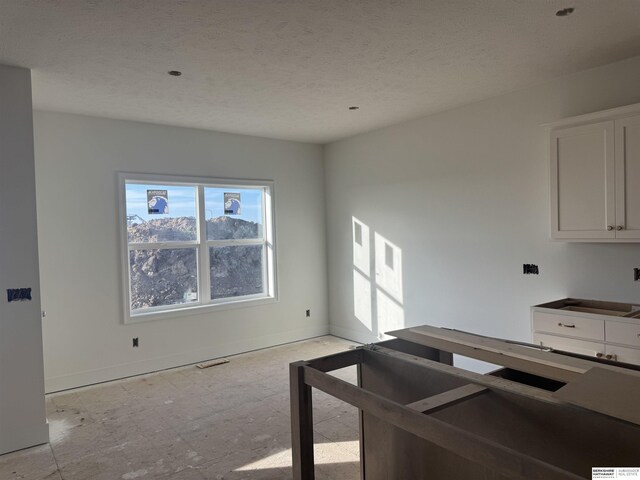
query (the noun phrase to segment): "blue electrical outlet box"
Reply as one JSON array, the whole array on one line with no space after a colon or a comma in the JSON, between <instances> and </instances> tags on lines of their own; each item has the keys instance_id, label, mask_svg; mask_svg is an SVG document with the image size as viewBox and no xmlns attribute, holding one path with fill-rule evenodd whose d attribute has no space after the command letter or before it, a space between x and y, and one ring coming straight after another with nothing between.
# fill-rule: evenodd
<instances>
[{"instance_id":1,"label":"blue electrical outlet box","mask_svg":"<svg viewBox=\"0 0 640 480\"><path fill-rule=\"evenodd\" d=\"M32 299L31 292L31 288L18 288L14 289L7 289L7 302L20 301L31 301Z\"/></svg>"}]
</instances>

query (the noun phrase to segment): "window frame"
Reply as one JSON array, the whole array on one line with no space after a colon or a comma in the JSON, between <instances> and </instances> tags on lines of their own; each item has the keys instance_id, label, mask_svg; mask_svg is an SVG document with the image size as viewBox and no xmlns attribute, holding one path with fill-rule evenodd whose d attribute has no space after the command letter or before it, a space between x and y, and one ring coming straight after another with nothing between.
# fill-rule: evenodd
<instances>
[{"instance_id":1,"label":"window frame","mask_svg":"<svg viewBox=\"0 0 640 480\"><path fill-rule=\"evenodd\" d=\"M275 202L274 181L270 180L203 177L118 172L120 226L122 266L121 274L124 318L123 323L127 324L206 313L210 311L249 307L278 302L278 292L275 231ZM127 220L126 187L127 183L142 184L158 184L170 186L188 186L196 188L196 240L163 242L142 242L130 244L128 240ZM137 312L131 310L131 285L129 255L132 250L177 249L181 248L196 249L198 301L163 306L149 307ZM250 239L207 240L206 221L205 188L262 188L264 192L262 196L262 238ZM210 247L241 246L246 245L263 245L263 277L264 293L212 300L210 278L211 273L209 251Z\"/></svg>"}]
</instances>

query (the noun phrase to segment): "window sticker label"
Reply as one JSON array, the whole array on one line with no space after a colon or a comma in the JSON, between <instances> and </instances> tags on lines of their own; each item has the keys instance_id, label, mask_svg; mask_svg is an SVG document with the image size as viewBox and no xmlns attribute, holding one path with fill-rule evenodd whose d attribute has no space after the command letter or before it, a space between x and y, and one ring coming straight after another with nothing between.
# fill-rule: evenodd
<instances>
[{"instance_id":1,"label":"window sticker label","mask_svg":"<svg viewBox=\"0 0 640 480\"><path fill-rule=\"evenodd\" d=\"M640 480L640 467L592 467L592 480L601 479L615 479L636 480Z\"/></svg>"},{"instance_id":2,"label":"window sticker label","mask_svg":"<svg viewBox=\"0 0 640 480\"><path fill-rule=\"evenodd\" d=\"M147 190L147 196L148 214L169 214L168 194L168 190Z\"/></svg>"},{"instance_id":3,"label":"window sticker label","mask_svg":"<svg viewBox=\"0 0 640 480\"><path fill-rule=\"evenodd\" d=\"M224 192L224 215L241 215L241 197L240 193L228 193Z\"/></svg>"}]
</instances>

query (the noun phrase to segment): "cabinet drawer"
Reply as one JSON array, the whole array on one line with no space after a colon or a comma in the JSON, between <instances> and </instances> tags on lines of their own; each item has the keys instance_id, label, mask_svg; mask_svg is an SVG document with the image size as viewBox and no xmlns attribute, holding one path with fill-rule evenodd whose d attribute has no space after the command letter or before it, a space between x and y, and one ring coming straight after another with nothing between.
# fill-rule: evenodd
<instances>
[{"instance_id":1,"label":"cabinet drawer","mask_svg":"<svg viewBox=\"0 0 640 480\"><path fill-rule=\"evenodd\" d=\"M533 312L533 330L536 332L543 332L580 338L583 339L604 341L605 337L604 324L604 320L595 319L575 316L554 314L539 312Z\"/></svg>"},{"instance_id":2,"label":"cabinet drawer","mask_svg":"<svg viewBox=\"0 0 640 480\"><path fill-rule=\"evenodd\" d=\"M632 364L640 364L640 350L630 348L607 345L606 348L606 355L614 355L613 360L620 362Z\"/></svg>"},{"instance_id":3,"label":"cabinet drawer","mask_svg":"<svg viewBox=\"0 0 640 480\"><path fill-rule=\"evenodd\" d=\"M599 353L604 355L605 351L605 345L600 343L592 342L561 337L550 335L535 333L533 336L534 343L559 350L577 353L589 356L595 356Z\"/></svg>"},{"instance_id":4,"label":"cabinet drawer","mask_svg":"<svg viewBox=\"0 0 640 480\"><path fill-rule=\"evenodd\" d=\"M605 327L606 339L607 343L617 343L640 348L640 324L625 323L619 322L611 322L607 321Z\"/></svg>"}]
</instances>

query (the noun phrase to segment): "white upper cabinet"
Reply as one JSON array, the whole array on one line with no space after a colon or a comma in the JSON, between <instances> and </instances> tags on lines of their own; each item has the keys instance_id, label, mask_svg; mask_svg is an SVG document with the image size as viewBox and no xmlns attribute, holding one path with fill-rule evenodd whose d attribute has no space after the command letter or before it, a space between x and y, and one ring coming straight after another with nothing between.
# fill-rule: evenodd
<instances>
[{"instance_id":1,"label":"white upper cabinet","mask_svg":"<svg viewBox=\"0 0 640 480\"><path fill-rule=\"evenodd\" d=\"M551 125L550 138L551 235L553 239L570 241L615 242L640 242L640 158L640 104L564 120Z\"/></svg>"},{"instance_id":2,"label":"white upper cabinet","mask_svg":"<svg viewBox=\"0 0 640 480\"><path fill-rule=\"evenodd\" d=\"M551 152L552 234L555 238L572 239L576 238L583 239L615 238L614 139L614 122L608 121L587 125L560 129L553 131L551 139Z\"/></svg>"},{"instance_id":3,"label":"white upper cabinet","mask_svg":"<svg viewBox=\"0 0 640 480\"><path fill-rule=\"evenodd\" d=\"M615 120L615 138L616 204L616 229L616 238L633 239L640 240L640 115L631 117Z\"/></svg>"}]
</instances>

